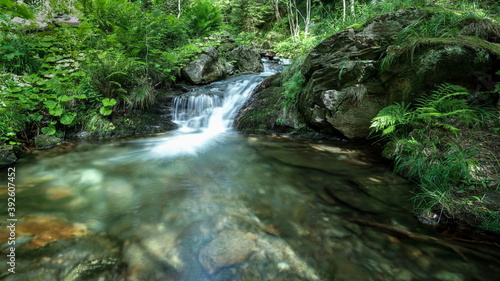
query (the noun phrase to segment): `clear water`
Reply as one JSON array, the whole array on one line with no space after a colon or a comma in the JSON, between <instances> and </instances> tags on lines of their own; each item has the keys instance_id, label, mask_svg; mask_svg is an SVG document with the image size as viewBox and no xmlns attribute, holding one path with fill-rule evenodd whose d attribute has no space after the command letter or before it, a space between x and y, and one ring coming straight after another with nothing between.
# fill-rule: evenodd
<instances>
[{"instance_id":1,"label":"clear water","mask_svg":"<svg viewBox=\"0 0 500 281\"><path fill-rule=\"evenodd\" d=\"M243 76L202 88L191 94L192 104L180 99L175 119L181 125L180 129L161 136L101 143L79 143L47 151L36 152L16 164L16 191L18 226L17 247L16 274L7 274L5 243L0 265L0 279L9 280L257 280L498 280L500 273L497 260L479 247L443 240L428 227L417 222L411 215L410 186L402 179L392 174L371 149L342 142L271 136L244 136L232 131L230 124L236 111L257 83L263 76ZM74 238L68 237L37 247L30 244L41 237L52 237L71 231L69 225L80 230ZM22 227L24 218L42 218L47 224L54 219L67 224L53 224L48 228L38 225L29 231ZM438 239L411 239L405 232ZM179 109L184 107L199 112L191 116ZM5 187L6 171L2 169L1 184ZM4 230L6 221L3 209L0 224ZM5 191L0 193L0 202L7 202ZM6 241L5 231L0 232L2 243Z\"/></svg>"}]
</instances>

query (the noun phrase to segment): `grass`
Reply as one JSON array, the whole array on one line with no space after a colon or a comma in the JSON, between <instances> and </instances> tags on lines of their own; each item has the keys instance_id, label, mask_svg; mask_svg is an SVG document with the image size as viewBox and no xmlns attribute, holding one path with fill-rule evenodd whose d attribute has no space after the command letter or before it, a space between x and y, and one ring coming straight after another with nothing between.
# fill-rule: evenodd
<instances>
[{"instance_id":1,"label":"grass","mask_svg":"<svg viewBox=\"0 0 500 281\"><path fill-rule=\"evenodd\" d=\"M464 97L470 95L463 88L448 84L442 84L435 91L418 99L413 107L405 104L395 104L382 109L372 122L373 133L378 133L390 140L387 155L394 160L394 171L405 176L416 184L419 191L414 195L415 210L418 214L436 210L446 216L456 217L486 230L493 231L500 231L500 203L492 203L485 199L492 194L500 195L498 163L497 154L500 150L497 146L500 137L492 131L498 124L498 110L492 108L484 109L470 105Z\"/></svg>"},{"instance_id":2,"label":"grass","mask_svg":"<svg viewBox=\"0 0 500 281\"><path fill-rule=\"evenodd\" d=\"M305 78L300 69L304 60L305 60L305 56L299 58L295 61L293 65L286 69L283 75L283 94L281 99L282 107L286 109L289 109L295 105L297 101L297 98L304 88L305 84Z\"/></svg>"}]
</instances>

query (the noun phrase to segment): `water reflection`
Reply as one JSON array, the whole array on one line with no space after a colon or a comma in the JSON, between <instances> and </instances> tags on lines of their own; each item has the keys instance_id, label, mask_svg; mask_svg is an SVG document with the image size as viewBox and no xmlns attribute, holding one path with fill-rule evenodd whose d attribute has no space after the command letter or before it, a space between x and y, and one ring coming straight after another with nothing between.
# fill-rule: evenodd
<instances>
[{"instance_id":1,"label":"water reflection","mask_svg":"<svg viewBox=\"0 0 500 281\"><path fill-rule=\"evenodd\" d=\"M432 238L433 231L414 220L410 213L409 188L405 181L395 176L368 149L352 147L344 143L280 137L246 137L228 132L215 138L211 145L197 151L168 157L151 157L151 151L164 143L167 136L95 145L79 144L67 153L47 152L39 157L35 154L18 164L18 216L28 218L18 224L31 225L17 235L25 247L19 247L18 272L14 275L1 275L2 280L497 280L500 273L497 262L487 253L466 251L463 245L448 241L444 243L411 237L408 232ZM44 246L32 247L29 242L64 231L66 236L56 238ZM32 222L53 223L50 230ZM6 273L6 264L1 264L0 269ZM7 198L2 194L0 200Z\"/></svg>"}]
</instances>

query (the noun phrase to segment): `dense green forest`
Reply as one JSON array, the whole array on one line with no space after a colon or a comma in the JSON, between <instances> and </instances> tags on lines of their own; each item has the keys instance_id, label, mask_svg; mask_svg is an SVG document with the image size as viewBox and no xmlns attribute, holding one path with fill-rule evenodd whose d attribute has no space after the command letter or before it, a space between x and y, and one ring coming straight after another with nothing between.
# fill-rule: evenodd
<instances>
[{"instance_id":1,"label":"dense green forest","mask_svg":"<svg viewBox=\"0 0 500 281\"><path fill-rule=\"evenodd\" d=\"M280 56L298 59L324 38L351 25L362 22L370 17L402 8L424 6L429 4L445 6L481 16L496 12L484 10L489 2L457 1L392 0L370 1L352 0L348 1L222 0L136 1L112 0L18 1L2 0L0 20L1 37L0 42L0 83L2 106L0 110L0 143L22 144L39 134L65 136L68 131L88 130L112 131L115 126L110 120L110 116L126 109L145 109L153 105L161 90L171 87L179 80L179 69L198 54L203 47L223 45L225 36L231 36L237 45L250 45L259 48L265 43ZM76 17L77 23L57 21L57 17Z\"/></svg>"}]
</instances>

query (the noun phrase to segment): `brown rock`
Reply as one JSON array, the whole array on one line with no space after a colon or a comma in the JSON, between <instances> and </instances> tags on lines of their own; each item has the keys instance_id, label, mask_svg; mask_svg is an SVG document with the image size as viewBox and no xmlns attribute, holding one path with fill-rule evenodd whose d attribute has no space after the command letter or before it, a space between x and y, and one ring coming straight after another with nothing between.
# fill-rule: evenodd
<instances>
[{"instance_id":1,"label":"brown rock","mask_svg":"<svg viewBox=\"0 0 500 281\"><path fill-rule=\"evenodd\" d=\"M256 251L255 239L254 236L249 233L245 233L238 230L226 230L218 234L220 235L202 248L199 254L199 260L206 272L212 275L223 268L233 266L233 265L245 262L252 253Z\"/></svg>"}]
</instances>

